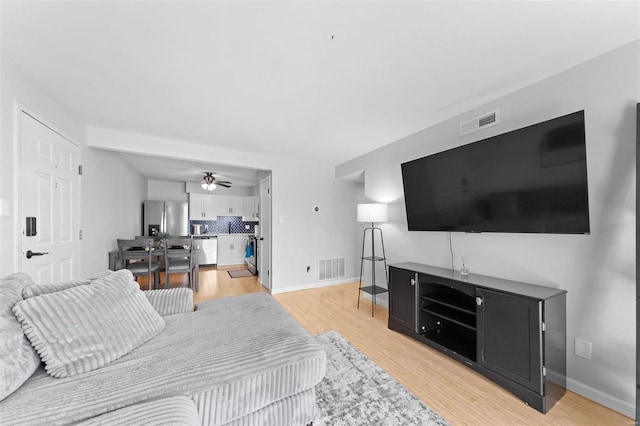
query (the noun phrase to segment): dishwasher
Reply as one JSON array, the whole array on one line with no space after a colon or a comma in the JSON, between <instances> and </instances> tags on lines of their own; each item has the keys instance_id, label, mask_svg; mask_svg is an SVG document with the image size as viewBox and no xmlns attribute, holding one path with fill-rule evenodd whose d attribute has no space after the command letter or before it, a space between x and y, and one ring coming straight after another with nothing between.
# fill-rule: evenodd
<instances>
[{"instance_id":1,"label":"dishwasher","mask_svg":"<svg viewBox=\"0 0 640 426\"><path fill-rule=\"evenodd\" d=\"M198 263L200 266L207 265L213 265L217 264L217 237L211 237L203 236L198 238L199 242L198 253Z\"/></svg>"}]
</instances>

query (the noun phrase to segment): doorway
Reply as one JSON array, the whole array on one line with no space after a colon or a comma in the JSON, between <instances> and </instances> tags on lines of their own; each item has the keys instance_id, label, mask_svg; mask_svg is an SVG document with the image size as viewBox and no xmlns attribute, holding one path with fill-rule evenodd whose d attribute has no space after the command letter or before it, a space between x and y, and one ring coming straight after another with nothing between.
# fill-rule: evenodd
<instances>
[{"instance_id":1,"label":"doorway","mask_svg":"<svg viewBox=\"0 0 640 426\"><path fill-rule=\"evenodd\" d=\"M270 273L271 265L271 175L261 179L259 187L260 201L259 207L260 225L260 235L258 236L259 270L259 275L260 283L271 292L271 277Z\"/></svg>"}]
</instances>

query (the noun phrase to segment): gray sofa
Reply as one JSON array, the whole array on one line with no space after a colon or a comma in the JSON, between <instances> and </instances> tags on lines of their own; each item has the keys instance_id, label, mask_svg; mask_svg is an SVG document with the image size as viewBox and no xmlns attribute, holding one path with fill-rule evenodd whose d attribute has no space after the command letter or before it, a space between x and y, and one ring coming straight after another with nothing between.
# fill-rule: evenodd
<instances>
[{"instance_id":1,"label":"gray sofa","mask_svg":"<svg viewBox=\"0 0 640 426\"><path fill-rule=\"evenodd\" d=\"M192 292L187 288L141 292L129 271L105 272L90 279L49 286L34 285L25 274L14 274L0 281L0 424L110 424L308 425L313 421L316 412L315 387L325 376L326 356L322 348L271 296L263 293L226 298L199 304L193 311Z\"/></svg>"}]
</instances>

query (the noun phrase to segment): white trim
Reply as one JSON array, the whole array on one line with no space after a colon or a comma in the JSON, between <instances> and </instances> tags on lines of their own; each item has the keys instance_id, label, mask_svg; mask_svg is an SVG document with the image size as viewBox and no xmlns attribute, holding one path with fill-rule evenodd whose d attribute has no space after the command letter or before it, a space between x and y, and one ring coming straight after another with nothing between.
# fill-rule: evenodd
<instances>
[{"instance_id":1,"label":"white trim","mask_svg":"<svg viewBox=\"0 0 640 426\"><path fill-rule=\"evenodd\" d=\"M15 235L13 249L14 266L13 271L20 271L22 259L21 260L22 252L22 228L20 223L22 215L21 196L21 167L21 158L19 140L20 131L19 126L20 118L19 120L20 113L23 109L22 105L15 99L13 101L13 130L12 134L13 152L13 186L12 191L13 195L12 199L13 207L13 226Z\"/></svg>"},{"instance_id":2,"label":"white trim","mask_svg":"<svg viewBox=\"0 0 640 426\"><path fill-rule=\"evenodd\" d=\"M326 287L356 282L358 281L358 277L353 277L339 280L335 280L325 281L307 284L299 286L293 286L281 288L273 288L273 285L270 293L274 294L285 293L310 289Z\"/></svg>"},{"instance_id":3,"label":"white trim","mask_svg":"<svg viewBox=\"0 0 640 426\"><path fill-rule=\"evenodd\" d=\"M621 399L605 393L599 390L567 377L567 387L568 389L585 397L631 418L635 418L635 403L622 400Z\"/></svg>"},{"instance_id":4,"label":"white trim","mask_svg":"<svg viewBox=\"0 0 640 426\"><path fill-rule=\"evenodd\" d=\"M357 282L359 281L359 277L350 278L337 280L325 281L307 284L299 286L294 286L276 289L271 289L271 294L275 294L292 292L339 285ZM376 300L376 304L384 307L388 309L388 302L387 297L380 298L379 295ZM365 299L372 300L371 295L364 293L360 296ZM358 295L354 294L354 299Z\"/></svg>"}]
</instances>

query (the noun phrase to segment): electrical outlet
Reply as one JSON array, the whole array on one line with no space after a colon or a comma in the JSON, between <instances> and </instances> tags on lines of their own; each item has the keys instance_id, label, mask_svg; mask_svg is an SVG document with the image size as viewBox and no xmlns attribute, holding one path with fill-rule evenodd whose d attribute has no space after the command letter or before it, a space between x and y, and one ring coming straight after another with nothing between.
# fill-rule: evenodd
<instances>
[{"instance_id":1,"label":"electrical outlet","mask_svg":"<svg viewBox=\"0 0 640 426\"><path fill-rule=\"evenodd\" d=\"M250 225L246 224L245 225L245 230L249 230L250 229Z\"/></svg>"},{"instance_id":2,"label":"electrical outlet","mask_svg":"<svg viewBox=\"0 0 640 426\"><path fill-rule=\"evenodd\" d=\"M592 349L592 343L583 339L575 338L574 345L574 351L575 355L589 360L591 359Z\"/></svg>"}]
</instances>

